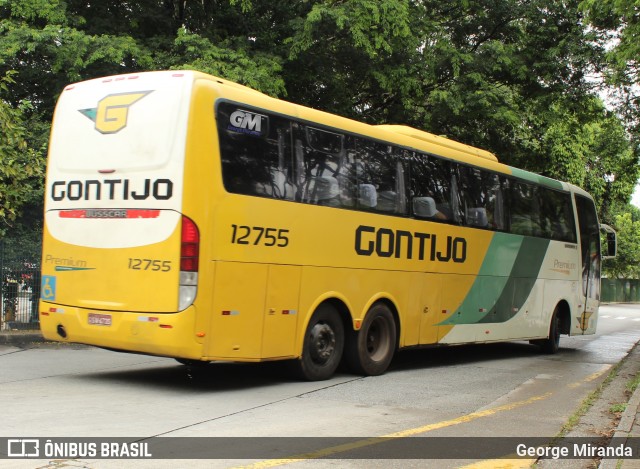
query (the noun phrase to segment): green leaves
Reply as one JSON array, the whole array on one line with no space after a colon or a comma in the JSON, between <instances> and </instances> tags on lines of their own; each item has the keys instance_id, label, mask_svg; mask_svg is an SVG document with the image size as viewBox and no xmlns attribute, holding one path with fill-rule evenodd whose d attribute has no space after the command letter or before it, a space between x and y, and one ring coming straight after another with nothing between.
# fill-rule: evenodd
<instances>
[{"instance_id":1,"label":"green leaves","mask_svg":"<svg viewBox=\"0 0 640 469\"><path fill-rule=\"evenodd\" d=\"M634 0L366 0L156 0L87 2L79 0L5 0L0 3L0 76L15 70L14 82L0 84L3 112L2 171L12 176L23 170L28 181L40 181L49 125L57 95L67 83L107 75L154 69L195 69L245 84L273 96L375 124L394 123L409 125L493 151L503 162L578 184L595 194L606 222L619 204L626 204L638 175L638 116L632 84L637 82L640 26ZM607 70L609 79L629 91L616 116L607 111L596 94L596 83L589 76ZM620 35L620 43L607 54L607 37L614 30ZM4 211L19 214L21 197L18 193ZM619 115L630 116L625 128Z\"/></svg>"},{"instance_id":2,"label":"green leaves","mask_svg":"<svg viewBox=\"0 0 640 469\"><path fill-rule=\"evenodd\" d=\"M394 50L394 39L398 37L408 37L411 32L409 21L409 2L405 0L389 0L382 2L375 0L360 0L342 1L334 0L323 2L316 2L304 20L303 26L289 41L292 45L290 52L291 59L297 57L301 52L310 50L320 42L328 43L346 41L370 58L374 58L380 53L391 54Z\"/></svg>"},{"instance_id":3,"label":"green leaves","mask_svg":"<svg viewBox=\"0 0 640 469\"><path fill-rule=\"evenodd\" d=\"M617 234L618 251L616 258L612 259L606 260L603 265L605 271L608 276L614 278L640 278L640 210L630 205L629 209L615 216L614 223Z\"/></svg>"},{"instance_id":4,"label":"green leaves","mask_svg":"<svg viewBox=\"0 0 640 469\"><path fill-rule=\"evenodd\" d=\"M30 200L34 191L34 184L41 184L41 178L43 174L44 162L42 155L33 150L27 143L27 130L23 122L23 115L22 110L29 106L24 102L20 108L14 108L4 101L0 101L0 236L4 234L16 219L23 204ZM0 89L6 91L12 83L10 75L5 75L0 81Z\"/></svg>"},{"instance_id":5,"label":"green leaves","mask_svg":"<svg viewBox=\"0 0 640 469\"><path fill-rule=\"evenodd\" d=\"M8 10L10 17L21 20L25 20L31 23L36 23L43 20L46 22L61 23L65 22L66 8L65 2L58 0L4 0L0 6Z\"/></svg>"},{"instance_id":6,"label":"green leaves","mask_svg":"<svg viewBox=\"0 0 640 469\"><path fill-rule=\"evenodd\" d=\"M175 56L177 60L171 61L167 64L170 68L183 69L193 69L238 82L273 96L284 96L286 93L284 81L278 77L282 69L281 60L277 57L264 53L258 53L250 54L247 50L240 48L234 48L224 43L220 46L214 45L208 38L188 32L185 28L180 28L175 43Z\"/></svg>"},{"instance_id":7,"label":"green leaves","mask_svg":"<svg viewBox=\"0 0 640 469\"><path fill-rule=\"evenodd\" d=\"M590 24L599 34L599 41L607 51L604 57L603 65L599 71L607 84L611 87L615 87L614 101L617 111L626 121L629 127L635 133L634 138L637 142L640 129L640 17L637 0L582 0L580 6Z\"/></svg>"}]
</instances>

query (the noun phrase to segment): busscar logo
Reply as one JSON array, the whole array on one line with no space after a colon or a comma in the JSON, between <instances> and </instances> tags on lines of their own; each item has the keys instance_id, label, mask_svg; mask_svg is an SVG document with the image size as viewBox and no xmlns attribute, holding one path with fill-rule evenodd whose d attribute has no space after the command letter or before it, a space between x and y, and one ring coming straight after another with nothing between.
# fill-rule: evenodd
<instances>
[{"instance_id":1,"label":"busscar logo","mask_svg":"<svg viewBox=\"0 0 640 469\"><path fill-rule=\"evenodd\" d=\"M95 129L99 132L105 134L111 134L116 133L126 127L128 118L129 109L132 105L153 91L140 91L138 92L112 94L108 95L100 100L96 108L79 109L79 112L86 116L95 123Z\"/></svg>"}]
</instances>

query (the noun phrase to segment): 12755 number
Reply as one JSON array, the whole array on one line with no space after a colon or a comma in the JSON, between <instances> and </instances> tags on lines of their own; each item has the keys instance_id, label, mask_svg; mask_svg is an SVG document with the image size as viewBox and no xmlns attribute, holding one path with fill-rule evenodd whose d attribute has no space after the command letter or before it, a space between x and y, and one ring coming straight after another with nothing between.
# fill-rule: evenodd
<instances>
[{"instance_id":1,"label":"12755 number","mask_svg":"<svg viewBox=\"0 0 640 469\"><path fill-rule=\"evenodd\" d=\"M239 225L232 224L232 235L231 240L232 244L251 245L259 245L281 247L286 247L289 243L289 230L285 229L258 227L252 227L244 225Z\"/></svg>"},{"instance_id":2,"label":"12755 number","mask_svg":"<svg viewBox=\"0 0 640 469\"><path fill-rule=\"evenodd\" d=\"M171 261L166 260L148 259L129 258L128 268L132 270L149 270L154 271L167 272L171 270Z\"/></svg>"}]
</instances>

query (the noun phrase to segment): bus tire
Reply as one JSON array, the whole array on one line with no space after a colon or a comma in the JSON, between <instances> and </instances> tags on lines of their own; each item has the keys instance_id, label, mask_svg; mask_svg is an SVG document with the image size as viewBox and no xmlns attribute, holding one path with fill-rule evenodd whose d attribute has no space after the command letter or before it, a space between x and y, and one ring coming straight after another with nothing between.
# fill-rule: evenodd
<instances>
[{"instance_id":1,"label":"bus tire","mask_svg":"<svg viewBox=\"0 0 640 469\"><path fill-rule=\"evenodd\" d=\"M557 306L552 316L549 329L549 338L537 340L532 342L539 346L542 352L548 354L553 354L557 353L559 349L560 333L560 319L559 314Z\"/></svg>"},{"instance_id":2,"label":"bus tire","mask_svg":"<svg viewBox=\"0 0 640 469\"><path fill-rule=\"evenodd\" d=\"M306 329L301 357L294 362L294 370L301 378L310 381L328 380L334 373L341 361L344 348L344 339L345 335L343 322L337 310L329 304L324 304L319 306L312 316Z\"/></svg>"},{"instance_id":3,"label":"bus tire","mask_svg":"<svg viewBox=\"0 0 640 469\"><path fill-rule=\"evenodd\" d=\"M387 369L394 355L396 346L396 325L394 317L389 308L384 303L376 303L371 307L366 316L359 331L353 335L347 345L345 358L350 369L356 373L368 376L382 375Z\"/></svg>"}]
</instances>

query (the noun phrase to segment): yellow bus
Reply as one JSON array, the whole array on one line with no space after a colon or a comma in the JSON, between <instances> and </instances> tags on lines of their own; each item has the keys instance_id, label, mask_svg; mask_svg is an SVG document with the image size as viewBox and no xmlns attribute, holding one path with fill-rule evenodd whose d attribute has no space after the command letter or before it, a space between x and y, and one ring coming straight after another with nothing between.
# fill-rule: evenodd
<instances>
[{"instance_id":1,"label":"yellow bus","mask_svg":"<svg viewBox=\"0 0 640 469\"><path fill-rule=\"evenodd\" d=\"M41 329L46 339L89 344L115 350L173 357L182 362L289 360L305 380L329 379L343 359L356 374L377 375L385 372L398 348L529 339L550 354L558 350L560 334L594 334L598 318L601 251L598 220L592 197L577 187L503 165L491 153L408 127L393 125L372 126L280 100L226 80L191 71L161 71L109 77L68 85L60 96L53 120L47 168L40 318Z\"/></svg>"}]
</instances>

